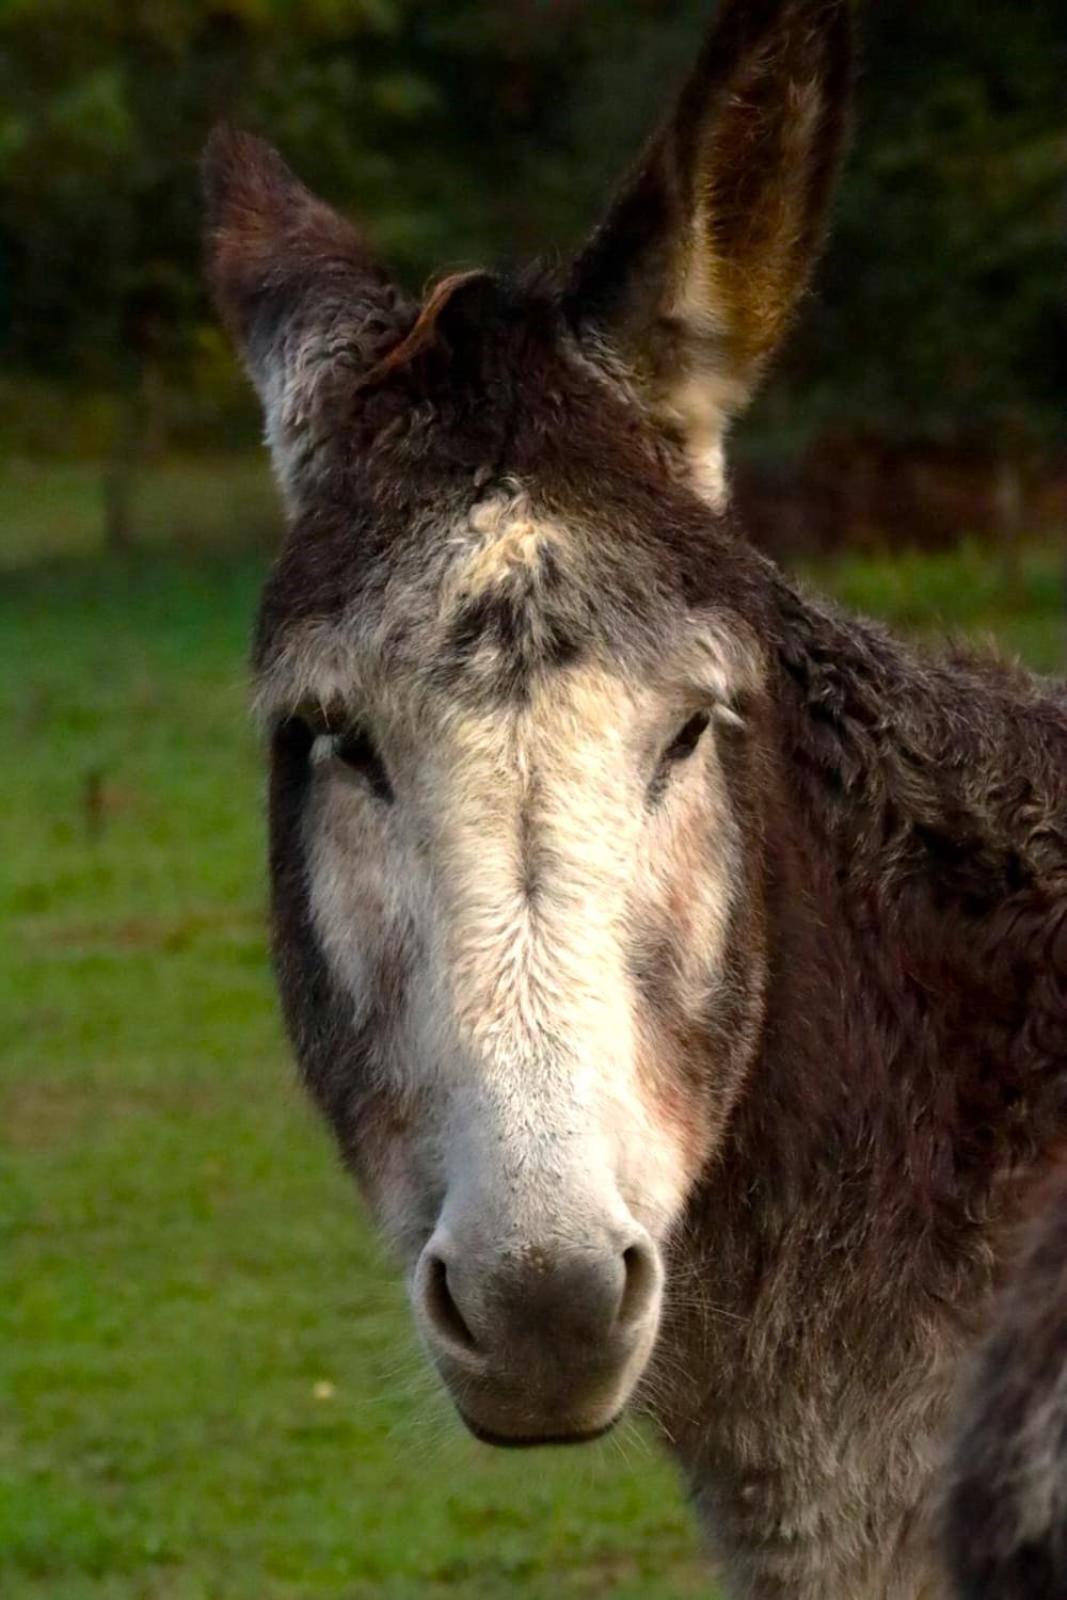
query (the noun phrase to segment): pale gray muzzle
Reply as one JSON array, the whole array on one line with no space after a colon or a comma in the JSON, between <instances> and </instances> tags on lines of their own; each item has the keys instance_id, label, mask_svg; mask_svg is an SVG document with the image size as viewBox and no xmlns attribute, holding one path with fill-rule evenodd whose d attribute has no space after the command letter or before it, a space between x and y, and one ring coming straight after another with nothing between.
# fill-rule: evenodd
<instances>
[{"instance_id":1,"label":"pale gray muzzle","mask_svg":"<svg viewBox=\"0 0 1067 1600\"><path fill-rule=\"evenodd\" d=\"M481 1231L465 1241L440 1226L419 1258L412 1287L416 1314L433 1359L470 1430L488 1442L512 1445L584 1440L603 1431L616 1419L652 1347L661 1295L662 1269L657 1251L645 1230L632 1223L626 1230L605 1227L600 1236L540 1242L510 1238L506 1245L489 1244Z\"/></svg>"}]
</instances>

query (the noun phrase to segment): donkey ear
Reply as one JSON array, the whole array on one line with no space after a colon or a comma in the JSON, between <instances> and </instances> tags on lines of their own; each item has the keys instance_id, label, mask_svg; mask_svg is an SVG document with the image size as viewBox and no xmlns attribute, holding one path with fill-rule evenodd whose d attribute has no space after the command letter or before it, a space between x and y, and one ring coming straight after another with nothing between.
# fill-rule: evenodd
<instances>
[{"instance_id":1,"label":"donkey ear","mask_svg":"<svg viewBox=\"0 0 1067 1600\"><path fill-rule=\"evenodd\" d=\"M851 58L849 0L724 0L715 27L672 114L653 141L602 225L573 267L566 303L572 323L615 346L632 368L666 427L683 438L699 488L715 501L723 495L722 440L730 417L746 404L806 285L819 246L846 122Z\"/></svg>"},{"instance_id":2,"label":"donkey ear","mask_svg":"<svg viewBox=\"0 0 1067 1600\"><path fill-rule=\"evenodd\" d=\"M303 186L272 147L247 133L220 126L210 138L203 159L208 279L221 315L234 338L264 406L268 439L284 490L294 495L336 427L336 409L381 356L404 336L411 322L410 308L373 259L353 226Z\"/></svg>"}]
</instances>

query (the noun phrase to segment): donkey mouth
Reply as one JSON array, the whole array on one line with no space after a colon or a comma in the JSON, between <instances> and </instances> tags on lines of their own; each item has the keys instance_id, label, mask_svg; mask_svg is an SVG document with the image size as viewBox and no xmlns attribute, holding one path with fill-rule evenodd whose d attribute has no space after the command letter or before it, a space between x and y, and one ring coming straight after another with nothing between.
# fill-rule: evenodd
<instances>
[{"instance_id":1,"label":"donkey mouth","mask_svg":"<svg viewBox=\"0 0 1067 1600\"><path fill-rule=\"evenodd\" d=\"M470 1433L478 1442L498 1449L526 1450L538 1448L574 1446L592 1443L604 1437L614 1429L621 1417L621 1411L604 1423L595 1427L571 1431L548 1432L541 1434L513 1434L501 1433L478 1424L460 1408L457 1408L459 1416Z\"/></svg>"}]
</instances>

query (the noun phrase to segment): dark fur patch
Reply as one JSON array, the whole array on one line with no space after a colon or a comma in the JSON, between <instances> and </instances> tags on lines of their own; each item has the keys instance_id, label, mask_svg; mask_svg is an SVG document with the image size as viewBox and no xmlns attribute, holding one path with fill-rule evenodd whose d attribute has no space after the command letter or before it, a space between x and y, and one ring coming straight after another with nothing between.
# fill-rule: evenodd
<instances>
[{"instance_id":1,"label":"dark fur patch","mask_svg":"<svg viewBox=\"0 0 1067 1600\"><path fill-rule=\"evenodd\" d=\"M480 651L490 651L500 683L522 694L535 672L571 666L582 657L588 636L573 608L568 614L543 591L536 574L524 574L509 579L463 603L452 622L439 668L445 682L463 677Z\"/></svg>"}]
</instances>

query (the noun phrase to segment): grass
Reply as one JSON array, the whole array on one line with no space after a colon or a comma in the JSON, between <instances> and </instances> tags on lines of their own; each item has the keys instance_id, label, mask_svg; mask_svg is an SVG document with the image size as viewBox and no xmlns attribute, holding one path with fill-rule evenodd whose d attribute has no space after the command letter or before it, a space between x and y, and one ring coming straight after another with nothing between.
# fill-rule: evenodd
<instances>
[{"instance_id":1,"label":"grass","mask_svg":"<svg viewBox=\"0 0 1067 1600\"><path fill-rule=\"evenodd\" d=\"M851 609L883 618L902 631L938 638L970 639L995 647L1040 672L1062 674L1067 668L1067 555L1049 544L1024 549L1017 577L1007 582L1000 562L978 544L966 543L956 550L931 554L909 551L878 557L849 557L812 576Z\"/></svg>"},{"instance_id":2,"label":"grass","mask_svg":"<svg viewBox=\"0 0 1067 1600\"><path fill-rule=\"evenodd\" d=\"M134 481L134 514L141 544L153 547L233 551L235 544L261 544L278 529L276 501L264 457L174 459L153 464ZM0 570L23 567L47 558L95 557L100 553L103 471L97 463L78 460L44 460L15 458L0 459Z\"/></svg>"},{"instance_id":3,"label":"grass","mask_svg":"<svg viewBox=\"0 0 1067 1600\"><path fill-rule=\"evenodd\" d=\"M356 1600L366 1597L619 1597L672 1600L705 1592L694 1536L672 1470L636 1432L582 1452L499 1457L462 1438L418 1356L391 1268L379 1256L324 1134L296 1092L275 1012L265 955L260 763L244 712L244 644L263 557L253 553L267 494L261 469L173 471L148 487L149 551L126 561L91 559L91 476L82 469L0 471L0 755L0 898L6 925L0 960L0 1008L6 1020L0 1076L0 1595L9 1600ZM1054 667L1062 644L1057 560L1039 549L1026 558L1023 608L1008 615L990 562L970 549L952 558L849 564L832 576L843 596L915 628L999 633L1044 668Z\"/></svg>"}]
</instances>

